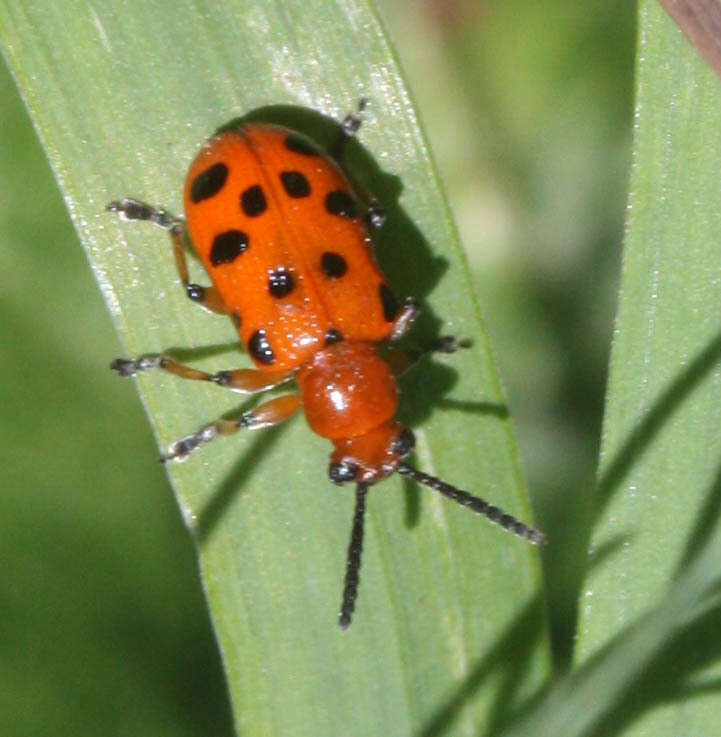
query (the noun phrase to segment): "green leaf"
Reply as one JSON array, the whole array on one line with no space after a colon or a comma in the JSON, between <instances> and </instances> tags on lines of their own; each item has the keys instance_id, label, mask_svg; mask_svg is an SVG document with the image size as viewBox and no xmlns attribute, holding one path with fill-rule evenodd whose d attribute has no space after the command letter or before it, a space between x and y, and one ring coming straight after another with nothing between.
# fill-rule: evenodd
<instances>
[{"instance_id":1,"label":"green leaf","mask_svg":"<svg viewBox=\"0 0 721 737\"><path fill-rule=\"evenodd\" d=\"M718 161L721 149L717 128L721 113L721 88L717 79L656 3L642 4L637 103L637 126L619 309L611 366L599 477L599 518L591 545L591 555L607 550L604 560L593 566L585 587L578 656L582 661L609 641L616 631L665 596L669 585L688 564L714 530L718 515L721 403L717 384L721 360L721 326L717 309L721 301L721 271L719 253Z\"/></svg>"},{"instance_id":2,"label":"green leaf","mask_svg":"<svg viewBox=\"0 0 721 737\"><path fill-rule=\"evenodd\" d=\"M548 733L560 737L605 737L609 735L671 737L713 737L719 733L721 658L721 597L719 591L721 484L721 395L718 390L721 373L721 261L718 254L721 211L718 205L719 121L721 117L720 83L657 3L642 1L640 11L634 151L620 297L612 355L590 553L590 569L581 594L575 673L561 682L504 737Z\"/></svg>"},{"instance_id":3,"label":"green leaf","mask_svg":"<svg viewBox=\"0 0 721 737\"><path fill-rule=\"evenodd\" d=\"M44 155L6 65L0 64L0 268L4 278L0 296L0 467L3 471L0 498L0 541L2 617L0 632L0 735L60 734L94 737L100 732L148 737L159 735L230 735L232 727L226 689L195 564L195 552L181 520L133 383L119 381L108 369L108 359L122 350Z\"/></svg>"},{"instance_id":4,"label":"green leaf","mask_svg":"<svg viewBox=\"0 0 721 737\"><path fill-rule=\"evenodd\" d=\"M205 8L189 2L147 4L137 11L115 2L46 2L24 7L1 2L0 40L54 169L73 220L129 355L177 347L194 365L216 369L248 364L236 349L231 323L191 307L179 288L166 235L148 226L120 222L103 210L107 201L128 194L179 211L184 172L202 140L219 125L254 108L321 136L329 134L329 123L308 113L309 108L337 120L365 95L372 103L350 164L390 210L389 222L377 244L378 258L398 293L420 297L425 313L416 334L427 337L440 330L474 338L473 350L418 365L402 382L403 401L399 416L418 432L417 465L528 519L529 511L505 405L457 238L420 129L390 48L372 9L365 4L304 2L276 4L219 2ZM204 586L223 659L239 732L247 735L426 734L467 734L501 725L538 686L548 669L537 561L531 547L428 491L391 479L371 489L361 589L354 624L345 634L335 625L354 495L330 486L326 473L328 447L298 418L279 428L219 441L198 451L187 463L169 469L183 515L197 543ZM152 373L137 380L161 447L238 406L231 394Z\"/></svg>"}]
</instances>

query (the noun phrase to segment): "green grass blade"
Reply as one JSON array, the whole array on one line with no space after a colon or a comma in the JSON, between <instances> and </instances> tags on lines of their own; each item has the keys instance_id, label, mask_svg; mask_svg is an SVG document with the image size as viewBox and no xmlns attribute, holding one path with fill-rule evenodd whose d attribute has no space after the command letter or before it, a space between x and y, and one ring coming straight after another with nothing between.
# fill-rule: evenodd
<instances>
[{"instance_id":1,"label":"green grass blade","mask_svg":"<svg viewBox=\"0 0 721 737\"><path fill-rule=\"evenodd\" d=\"M560 737L609 737L613 735L642 734L643 723L659 720L659 715L651 713L662 701L671 706L662 717L667 723L660 726L660 734L687 734L716 735L717 724L713 717L718 679L706 673L696 682L678 677L691 660L700 666L713 662L715 651L713 644L706 653L694 644L702 639L710 645L715 640L721 599L717 592L709 597L709 581L717 578L718 560L721 553L721 536L715 535L701 544L696 555L675 581L662 601L619 631L575 672L555 684L542 701L509 730L503 732L502 737L524 737L535 734L550 734ZM688 716L694 727L684 727Z\"/></svg>"},{"instance_id":2,"label":"green grass blade","mask_svg":"<svg viewBox=\"0 0 721 737\"><path fill-rule=\"evenodd\" d=\"M719 730L721 658L719 572L721 549L719 477L721 401L718 390L721 350L718 304L720 300L718 176L721 87L713 75L656 2L641 2L634 151L620 299L611 364L598 485L597 514L591 539L590 570L581 595L575 672L555 685L504 737L540 734L567 737L716 736Z\"/></svg>"},{"instance_id":3,"label":"green grass blade","mask_svg":"<svg viewBox=\"0 0 721 737\"><path fill-rule=\"evenodd\" d=\"M184 529L133 384L119 385L107 368L107 357L120 352L117 338L43 152L6 66L0 63L0 271L4 276L0 297L0 469L0 540L2 620L0 631L0 735L71 734L75 737L96 737L98 733L129 734L139 737L232 734L226 689L195 564L195 553Z\"/></svg>"},{"instance_id":4,"label":"green grass blade","mask_svg":"<svg viewBox=\"0 0 721 737\"><path fill-rule=\"evenodd\" d=\"M391 219L379 242L379 259L398 293L420 296L426 313L417 333L430 335L439 328L474 338L474 350L420 367L403 380L402 418L419 430L418 466L482 495L526 519L529 515L508 418L457 238L401 77L373 11L362 3L217 3L202 9L190 2L148 4L138 11L114 2L68 2L26 4L0 3L0 40L62 188L63 194L128 353L220 345L219 351L193 354L196 365L222 368L246 362L231 347L235 338L230 323L193 309L178 290L166 238L158 231L117 221L103 211L106 201L128 193L179 210L183 173L201 141L217 126L251 109L268 105L294 106L282 112L299 125L309 118L294 107L313 108L337 119L366 94L373 104L355 155L359 172L390 205ZM426 734L474 734L502 723L548 673L538 571L533 549L435 496L392 479L369 493L368 534L356 620L348 633L340 633L335 622L353 501L351 492L330 487L325 471L328 447L297 419L286 427L213 444L170 472L183 514L198 543L202 573L240 731L247 735ZM139 379L141 393L162 446L237 405L220 390L151 375Z\"/></svg>"},{"instance_id":5,"label":"green grass blade","mask_svg":"<svg viewBox=\"0 0 721 737\"><path fill-rule=\"evenodd\" d=\"M634 159L620 301L611 364L599 479L598 518L591 542L591 569L582 594L577 661L582 664L620 639L625 628L651 609L666 609L670 622L643 674L638 671L638 654L626 648L629 679L628 712L614 715L615 729L623 735L713 735L718 734L719 690L707 687L721 676L718 602L698 616L693 608L719 580L717 569L705 566L706 578L685 601L675 596L673 582L696 564L702 550L718 540L721 400L718 387L721 351L719 239L721 212L718 205L719 121L721 117L721 88L719 82L655 2L641 3Z\"/></svg>"}]
</instances>

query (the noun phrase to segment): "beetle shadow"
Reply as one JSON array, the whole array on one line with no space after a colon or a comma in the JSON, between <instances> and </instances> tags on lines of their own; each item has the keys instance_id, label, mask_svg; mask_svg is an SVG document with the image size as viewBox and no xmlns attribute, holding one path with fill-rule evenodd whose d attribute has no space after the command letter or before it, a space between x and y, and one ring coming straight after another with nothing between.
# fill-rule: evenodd
<instances>
[{"instance_id":1,"label":"beetle shadow","mask_svg":"<svg viewBox=\"0 0 721 737\"><path fill-rule=\"evenodd\" d=\"M177 360L184 363L191 362L223 355L235 353L243 353L243 347L239 341L228 341L230 342L212 344L196 347L189 347L173 346L163 351Z\"/></svg>"},{"instance_id":2,"label":"beetle shadow","mask_svg":"<svg viewBox=\"0 0 721 737\"><path fill-rule=\"evenodd\" d=\"M504 404L491 402L449 399L448 394L457 380L457 372L450 366L433 361L432 355L425 355L405 373L399 379L401 399L398 415L403 424L412 427L423 427L432 411L452 410L470 414L494 417L501 420L507 419L509 415L508 407ZM420 521L422 487L410 478L403 477L403 485L405 500L404 526L408 529L416 527ZM432 403L427 402L425 396L428 374L433 371L437 399Z\"/></svg>"},{"instance_id":3,"label":"beetle shadow","mask_svg":"<svg viewBox=\"0 0 721 737\"><path fill-rule=\"evenodd\" d=\"M242 491L262 460L279 442L287 427L287 423L263 429L245 449L241 456L227 473L221 483L216 487L213 495L200 511L192 531L199 549L207 542L229 506ZM235 411L227 414L238 415Z\"/></svg>"}]
</instances>

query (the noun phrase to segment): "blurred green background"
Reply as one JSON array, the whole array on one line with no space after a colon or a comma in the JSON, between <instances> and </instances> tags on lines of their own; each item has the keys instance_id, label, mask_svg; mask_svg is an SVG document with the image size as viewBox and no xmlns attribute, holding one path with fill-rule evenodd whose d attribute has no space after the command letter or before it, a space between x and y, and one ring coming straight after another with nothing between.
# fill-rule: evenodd
<instances>
[{"instance_id":1,"label":"blurred green background","mask_svg":"<svg viewBox=\"0 0 721 737\"><path fill-rule=\"evenodd\" d=\"M122 352L43 155L6 68L0 67L0 307L0 461L4 479L0 496L0 558L3 574L0 640L0 735L70 734L197 735L232 733L222 674L196 572L194 552L184 529L132 383L119 381L106 369L110 359ZM437 0L414 4L383 0L379 6L399 53L446 186L484 306L487 324L506 388L539 525L554 539L555 558L546 553L545 563L557 670L564 670L570 656L577 592L586 552L579 548L586 500L595 470L619 265L631 134L634 8L628 3Z\"/></svg>"}]
</instances>

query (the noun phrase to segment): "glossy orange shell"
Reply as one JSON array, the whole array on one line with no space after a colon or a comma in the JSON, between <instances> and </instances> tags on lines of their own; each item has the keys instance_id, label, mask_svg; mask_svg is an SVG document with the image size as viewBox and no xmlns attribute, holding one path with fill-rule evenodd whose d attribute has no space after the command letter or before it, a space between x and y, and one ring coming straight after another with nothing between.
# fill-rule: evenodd
<instances>
[{"instance_id":1,"label":"glossy orange shell","mask_svg":"<svg viewBox=\"0 0 721 737\"><path fill-rule=\"evenodd\" d=\"M275 371L292 369L303 364L318 350L341 339L376 342L389 338L396 311L396 304L374 259L370 240L355 193L339 166L302 135L281 127L257 123L247 123L215 135L203 147L189 169L185 186L185 211L190 238L213 283L236 324L242 340L258 368Z\"/></svg>"}]
</instances>

